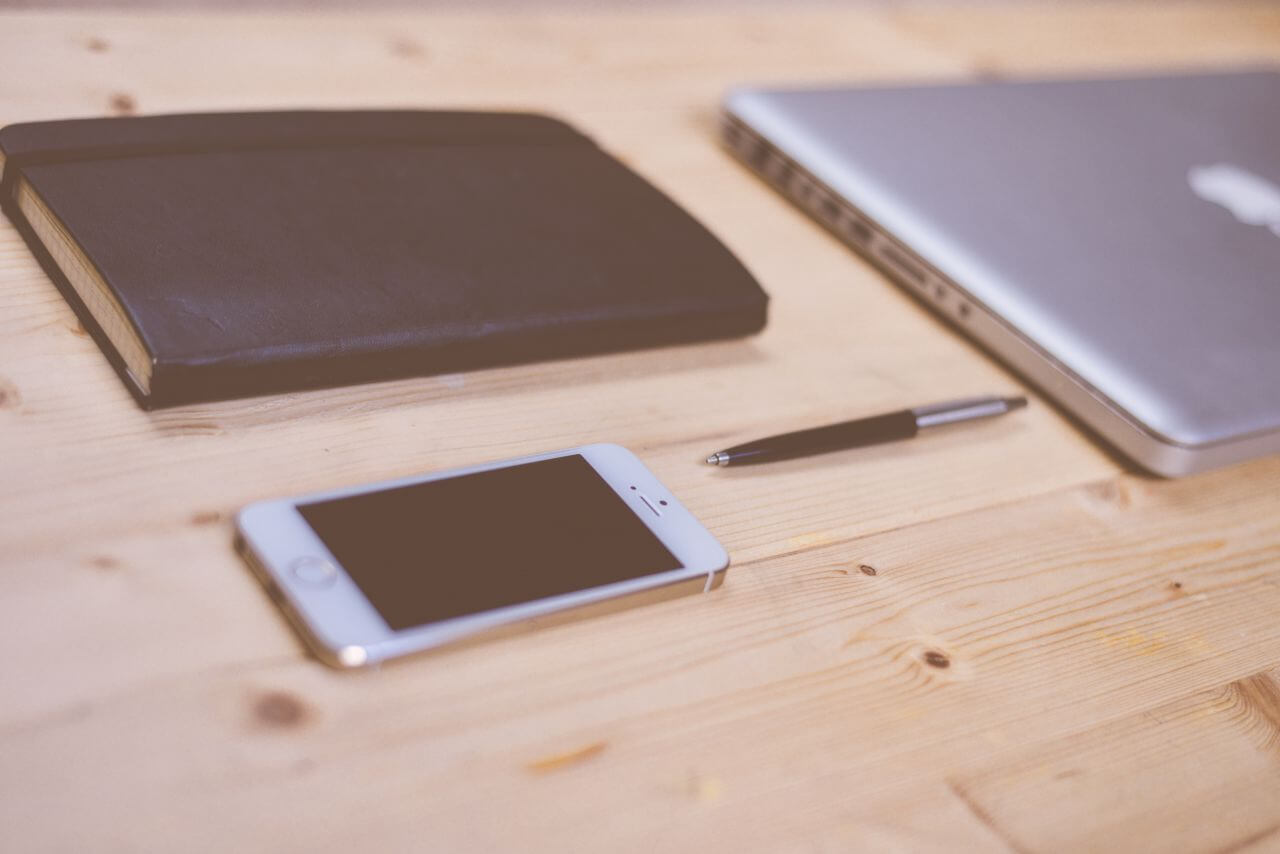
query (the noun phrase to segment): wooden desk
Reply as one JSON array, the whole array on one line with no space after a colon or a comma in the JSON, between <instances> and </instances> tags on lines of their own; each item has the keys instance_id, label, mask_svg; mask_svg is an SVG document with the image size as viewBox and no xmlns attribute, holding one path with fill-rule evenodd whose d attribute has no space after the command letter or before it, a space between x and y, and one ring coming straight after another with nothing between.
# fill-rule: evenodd
<instances>
[{"instance_id":1,"label":"wooden desk","mask_svg":"<svg viewBox=\"0 0 1280 854\"><path fill-rule=\"evenodd\" d=\"M768 331L746 340L145 413L138 410L7 223L0 225L0 831L9 851L789 850L1243 850L1280 844L1280 458L1173 483L1130 474L1037 397L1025 413L920 441L753 470L713 471L697 463L710 449L764 433L968 393L1019 391L1020 382L925 312L718 151L713 132L716 100L735 81L927 78L1253 62L1280 59L1280 10L1214 5L915 11L750 11L218 17L7 14L0 22L0 120L249 107L386 105L538 108L567 116L700 216L745 260L774 298ZM230 548L232 511L256 499L601 440L633 447L726 544L735 560L723 590L706 595L350 675L314 663Z\"/></svg>"}]
</instances>

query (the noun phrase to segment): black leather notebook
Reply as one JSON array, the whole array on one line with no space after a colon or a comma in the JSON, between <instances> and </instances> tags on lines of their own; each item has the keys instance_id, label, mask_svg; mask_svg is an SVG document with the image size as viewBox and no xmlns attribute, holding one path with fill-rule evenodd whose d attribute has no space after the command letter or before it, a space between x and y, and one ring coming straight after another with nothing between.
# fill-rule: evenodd
<instances>
[{"instance_id":1,"label":"black leather notebook","mask_svg":"<svg viewBox=\"0 0 1280 854\"><path fill-rule=\"evenodd\" d=\"M714 236L664 195L563 122L533 114L393 111L181 115L27 123L0 128L0 188L4 209L144 408L628 348L749 334L764 326L767 297L748 272Z\"/></svg>"}]
</instances>

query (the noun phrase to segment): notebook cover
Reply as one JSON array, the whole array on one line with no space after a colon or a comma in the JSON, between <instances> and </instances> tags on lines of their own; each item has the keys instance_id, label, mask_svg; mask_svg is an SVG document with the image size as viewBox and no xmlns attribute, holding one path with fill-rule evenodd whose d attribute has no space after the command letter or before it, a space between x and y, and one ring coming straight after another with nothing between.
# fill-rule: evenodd
<instances>
[{"instance_id":1,"label":"notebook cover","mask_svg":"<svg viewBox=\"0 0 1280 854\"><path fill-rule=\"evenodd\" d=\"M533 114L400 111L326 111L158 116L27 123L0 128L4 167L0 180L4 209L144 408L747 334L764 326L767 297L746 269L716 238L676 204L564 122ZM19 173L53 211L121 302L155 362L150 394L145 396L12 202Z\"/></svg>"}]
</instances>

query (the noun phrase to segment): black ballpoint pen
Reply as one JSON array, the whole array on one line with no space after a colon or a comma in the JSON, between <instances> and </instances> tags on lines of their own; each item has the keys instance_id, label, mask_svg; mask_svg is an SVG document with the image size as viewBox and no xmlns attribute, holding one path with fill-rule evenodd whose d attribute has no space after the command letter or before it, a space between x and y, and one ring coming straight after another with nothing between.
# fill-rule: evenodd
<instances>
[{"instance_id":1,"label":"black ballpoint pen","mask_svg":"<svg viewBox=\"0 0 1280 854\"><path fill-rule=\"evenodd\" d=\"M964 399L929 405L770 437L734 446L706 457L707 464L721 466L751 464L777 461L916 437L921 430L949 424L1001 415L1027 405L1026 397L1002 397L989 396Z\"/></svg>"}]
</instances>

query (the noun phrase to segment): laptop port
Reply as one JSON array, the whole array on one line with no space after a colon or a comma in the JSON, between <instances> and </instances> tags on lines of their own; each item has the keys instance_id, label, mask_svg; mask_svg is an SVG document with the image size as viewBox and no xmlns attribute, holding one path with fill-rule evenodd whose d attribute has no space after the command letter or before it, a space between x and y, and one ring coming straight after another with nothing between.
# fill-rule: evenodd
<instances>
[{"instance_id":1,"label":"laptop port","mask_svg":"<svg viewBox=\"0 0 1280 854\"><path fill-rule=\"evenodd\" d=\"M917 284L922 286L926 284L926 277L923 271L892 246L880 246L879 251L880 257L893 269Z\"/></svg>"},{"instance_id":2,"label":"laptop port","mask_svg":"<svg viewBox=\"0 0 1280 854\"><path fill-rule=\"evenodd\" d=\"M866 245L872 241L873 233L870 227L860 219L852 216L848 216L841 223L843 230L851 239L860 244Z\"/></svg>"}]
</instances>

